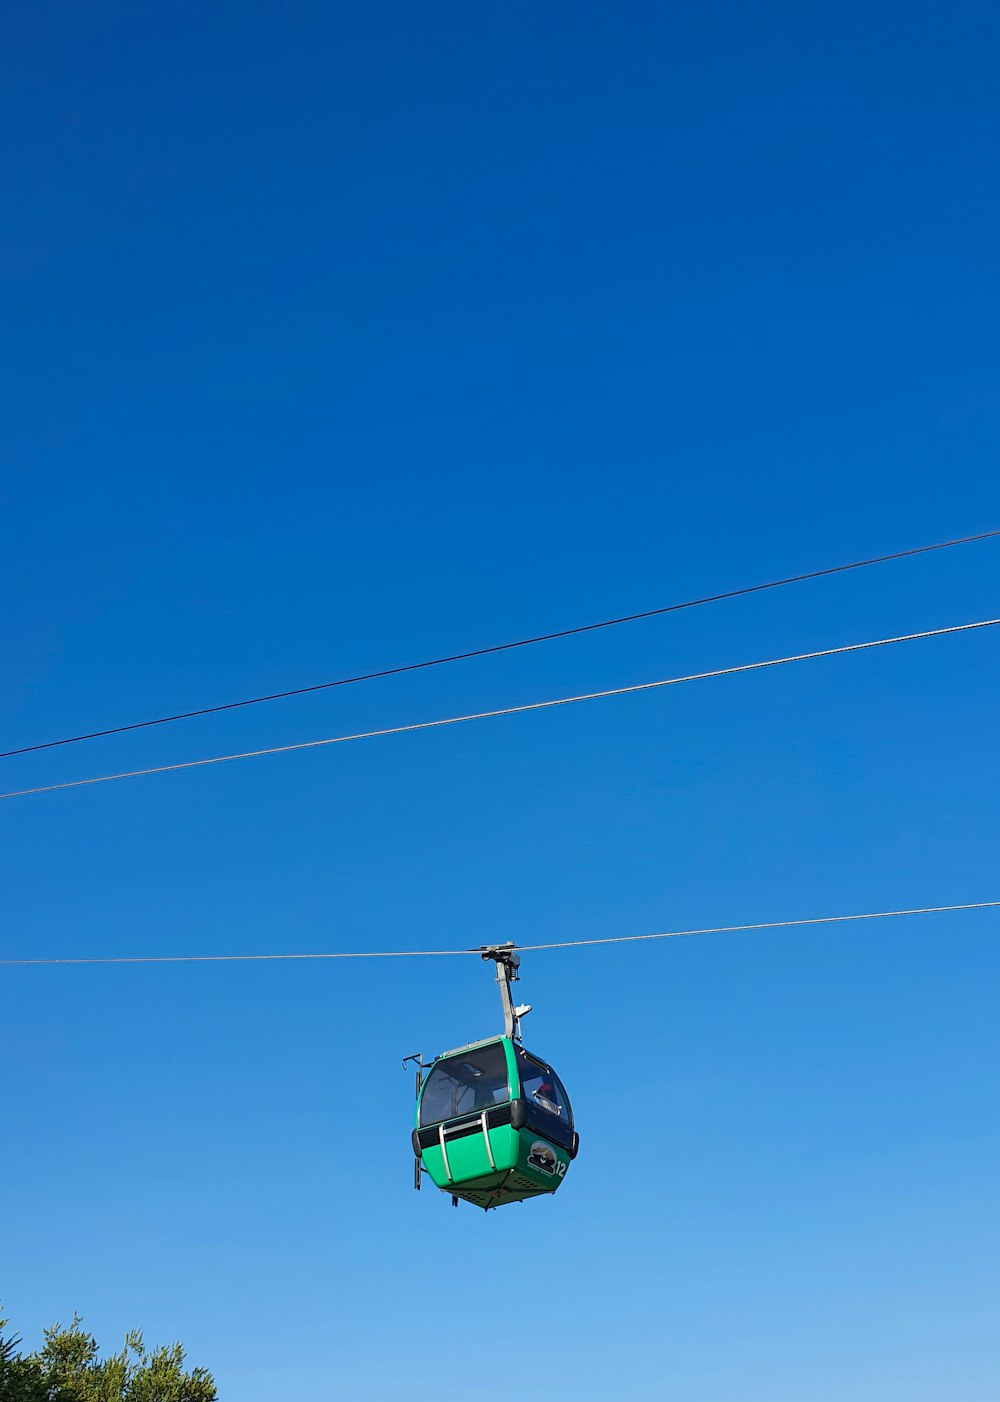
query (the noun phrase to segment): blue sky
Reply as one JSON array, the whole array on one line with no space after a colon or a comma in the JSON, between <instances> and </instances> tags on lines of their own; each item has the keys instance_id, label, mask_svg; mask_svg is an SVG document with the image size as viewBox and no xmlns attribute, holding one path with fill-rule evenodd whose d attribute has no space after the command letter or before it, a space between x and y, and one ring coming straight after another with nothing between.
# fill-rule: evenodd
<instances>
[{"instance_id":1,"label":"blue sky","mask_svg":"<svg viewBox=\"0 0 1000 1402\"><path fill-rule=\"evenodd\" d=\"M3 219L2 748L466 648L998 525L996 7L983 5L417 6L38 4L8 15L3 57ZM769 1402L993 1400L1000 1384L992 1335L998 1299L996 913L526 956L527 1044L555 1062L572 1094L584 1148L556 1198L486 1216L410 1190L410 1081L397 1062L492 1032L500 1013L489 972L472 961L10 969L0 978L6 1082L0 1294L27 1340L77 1309L108 1347L136 1324L215 1370L223 1399L439 1397L443 1369L495 1402L520 1382L545 1398ZM456 947L512 938L522 943L997 898L997 636L984 632L575 708L3 803L2 953L15 956ZM991 542L500 657L3 762L4 789L504 705L998 615L997 545Z\"/></svg>"}]
</instances>

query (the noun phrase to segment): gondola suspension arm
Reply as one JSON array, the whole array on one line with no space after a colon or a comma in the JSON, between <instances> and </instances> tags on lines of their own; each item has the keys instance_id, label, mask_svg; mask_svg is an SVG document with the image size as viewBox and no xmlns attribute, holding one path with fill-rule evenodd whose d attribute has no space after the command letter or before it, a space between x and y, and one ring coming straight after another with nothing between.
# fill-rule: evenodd
<instances>
[{"instance_id":1,"label":"gondola suspension arm","mask_svg":"<svg viewBox=\"0 0 1000 1402\"><path fill-rule=\"evenodd\" d=\"M521 1042L520 1020L532 1010L529 1004L515 1005L511 992L511 984L519 979L519 970L520 960L515 951L516 945L511 941L504 944L480 947L481 957L485 960L493 960L496 965L496 975L500 993L504 1016L504 1027L505 1035Z\"/></svg>"}]
</instances>

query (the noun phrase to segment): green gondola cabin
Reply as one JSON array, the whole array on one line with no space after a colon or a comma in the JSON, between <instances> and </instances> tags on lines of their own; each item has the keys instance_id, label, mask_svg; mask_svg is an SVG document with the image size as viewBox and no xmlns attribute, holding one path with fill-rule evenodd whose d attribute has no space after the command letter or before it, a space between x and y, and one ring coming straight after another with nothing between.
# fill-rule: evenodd
<instances>
[{"instance_id":1,"label":"green gondola cabin","mask_svg":"<svg viewBox=\"0 0 1000 1402\"><path fill-rule=\"evenodd\" d=\"M417 1107L412 1142L416 1158L414 1186L419 1189L424 1172L457 1204L460 1198L486 1210L556 1192L580 1146L569 1100L558 1076L548 1063L526 1051L520 1043L520 1019L531 1010L530 1005L514 1006L510 985L517 980L520 961L513 943L481 947L482 959L494 962L504 1013L504 1034L475 1042L436 1057L425 1079L420 1056L405 1058L417 1064Z\"/></svg>"}]
</instances>

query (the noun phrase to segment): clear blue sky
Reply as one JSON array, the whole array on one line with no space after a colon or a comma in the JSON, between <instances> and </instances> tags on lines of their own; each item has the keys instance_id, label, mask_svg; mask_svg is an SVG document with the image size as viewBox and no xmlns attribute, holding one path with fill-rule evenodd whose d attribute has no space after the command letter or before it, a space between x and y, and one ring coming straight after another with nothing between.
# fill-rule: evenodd
<instances>
[{"instance_id":1,"label":"clear blue sky","mask_svg":"<svg viewBox=\"0 0 1000 1402\"><path fill-rule=\"evenodd\" d=\"M984 4L747 5L52 4L7 9L3 64L2 747L514 637L999 524L997 7ZM983 914L705 939L526 958L527 1043L554 1061L573 1095L584 1148L556 1198L486 1216L410 1190L411 1081L398 1062L492 1032L499 1014L489 972L472 961L5 970L0 978L5 1076L0 1294L28 1341L76 1308L109 1347L133 1324L216 1370L224 1402L297 1397L438 1400L443 1377L491 1402L519 1387L550 1401L994 1402L1000 1244L996 989L1000 920ZM0 804L2 954L11 956L444 947L606 935L998 897L997 635L987 632L594 705ZM3 789L560 695L1000 614L998 546L991 543L506 656L1 763Z\"/></svg>"}]
</instances>

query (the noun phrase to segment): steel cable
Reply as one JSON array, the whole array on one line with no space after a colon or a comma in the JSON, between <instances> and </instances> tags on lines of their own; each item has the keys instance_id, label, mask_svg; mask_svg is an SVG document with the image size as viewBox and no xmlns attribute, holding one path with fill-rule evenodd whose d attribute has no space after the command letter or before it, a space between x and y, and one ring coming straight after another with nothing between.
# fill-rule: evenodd
<instances>
[{"instance_id":1,"label":"steel cable","mask_svg":"<svg viewBox=\"0 0 1000 1402\"><path fill-rule=\"evenodd\" d=\"M943 913L1000 908L1000 900L840 915L682 929L636 935L615 936L515 946L518 953L533 952L650 941L715 934L775 930ZM469 949L242 954L105 956L27 958L0 958L0 966L197 963L353 960L360 959L443 957L481 955L480 947Z\"/></svg>"},{"instance_id":2,"label":"steel cable","mask_svg":"<svg viewBox=\"0 0 1000 1402\"><path fill-rule=\"evenodd\" d=\"M805 661L885 647L900 643L984 629L1000 624L1000 617L978 621L737 665L693 674L518 705L295 743L49 784L0 794L0 800L23 797L133 778L180 771L235 761L438 728L474 721L521 714L568 705L685 684L691 682L745 673Z\"/></svg>"},{"instance_id":3,"label":"steel cable","mask_svg":"<svg viewBox=\"0 0 1000 1402\"><path fill-rule=\"evenodd\" d=\"M256 696L20 747L0 753L1 759L233 710L454 663L556 640L783 587L997 537L1000 533L999 528L975 534L894 552L734 589L617 617L466 651L311 685Z\"/></svg>"}]
</instances>

